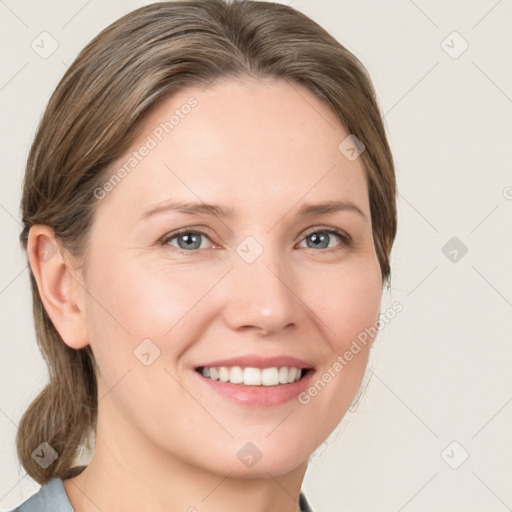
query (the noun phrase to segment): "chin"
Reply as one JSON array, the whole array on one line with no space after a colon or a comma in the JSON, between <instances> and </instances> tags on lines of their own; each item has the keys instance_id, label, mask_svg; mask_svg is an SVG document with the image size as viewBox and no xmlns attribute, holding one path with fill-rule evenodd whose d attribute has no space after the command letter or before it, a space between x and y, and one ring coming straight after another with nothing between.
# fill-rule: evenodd
<instances>
[{"instance_id":1,"label":"chin","mask_svg":"<svg viewBox=\"0 0 512 512\"><path fill-rule=\"evenodd\" d=\"M258 437L253 435L252 441L244 439L243 441L233 440L224 449L218 445L217 450L209 450L211 455L207 464L213 472L223 475L230 474L230 478L268 478L269 474L275 477L283 476L297 470L302 467L305 469L309 458L316 448L311 439L304 439L297 435L277 436L272 440L267 431ZM202 460L204 467L206 461Z\"/></svg>"}]
</instances>

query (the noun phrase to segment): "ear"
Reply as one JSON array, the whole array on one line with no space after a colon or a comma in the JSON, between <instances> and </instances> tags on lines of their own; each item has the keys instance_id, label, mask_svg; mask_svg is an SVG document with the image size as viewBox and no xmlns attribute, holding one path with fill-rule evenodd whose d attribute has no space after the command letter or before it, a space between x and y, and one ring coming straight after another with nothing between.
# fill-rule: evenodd
<instances>
[{"instance_id":1,"label":"ear","mask_svg":"<svg viewBox=\"0 0 512 512\"><path fill-rule=\"evenodd\" d=\"M56 237L53 229L45 225L35 225L30 228L28 236L27 251L29 262L37 284L42 303L54 326L63 340L70 348L79 349L89 345L86 327L85 316L85 290L80 273L71 266L73 259Z\"/></svg>"}]
</instances>

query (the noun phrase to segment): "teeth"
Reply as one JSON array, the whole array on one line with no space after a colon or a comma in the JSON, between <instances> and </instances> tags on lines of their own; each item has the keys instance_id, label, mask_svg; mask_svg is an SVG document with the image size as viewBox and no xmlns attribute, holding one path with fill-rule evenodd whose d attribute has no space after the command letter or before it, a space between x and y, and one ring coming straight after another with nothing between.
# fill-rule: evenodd
<instances>
[{"instance_id":1,"label":"teeth","mask_svg":"<svg viewBox=\"0 0 512 512\"><path fill-rule=\"evenodd\" d=\"M244 382L244 372L242 368L240 367L232 367L229 371L229 380L230 382L235 384L239 384Z\"/></svg>"},{"instance_id":2,"label":"teeth","mask_svg":"<svg viewBox=\"0 0 512 512\"><path fill-rule=\"evenodd\" d=\"M266 368L261 371L261 383L265 386L270 386L279 384L279 370L275 367L270 368Z\"/></svg>"},{"instance_id":3,"label":"teeth","mask_svg":"<svg viewBox=\"0 0 512 512\"><path fill-rule=\"evenodd\" d=\"M229 382L235 384L242 384L248 386L273 386L283 384L291 383L299 380L304 373L301 369L294 367L272 367L263 369L250 367L243 368L237 366L233 367L204 367L201 372L204 377L223 382Z\"/></svg>"},{"instance_id":4,"label":"teeth","mask_svg":"<svg viewBox=\"0 0 512 512\"><path fill-rule=\"evenodd\" d=\"M244 369L243 376L243 384L251 386L257 386L261 385L261 370L257 368L251 368L249 367Z\"/></svg>"},{"instance_id":5,"label":"teeth","mask_svg":"<svg viewBox=\"0 0 512 512\"><path fill-rule=\"evenodd\" d=\"M220 367L219 370L218 375L219 373L219 381L223 382L227 382L230 378L230 373L228 369L224 367Z\"/></svg>"},{"instance_id":6,"label":"teeth","mask_svg":"<svg viewBox=\"0 0 512 512\"><path fill-rule=\"evenodd\" d=\"M279 371L279 382L280 384L284 384L288 383L288 372L289 374L288 368L284 367L281 367Z\"/></svg>"}]
</instances>

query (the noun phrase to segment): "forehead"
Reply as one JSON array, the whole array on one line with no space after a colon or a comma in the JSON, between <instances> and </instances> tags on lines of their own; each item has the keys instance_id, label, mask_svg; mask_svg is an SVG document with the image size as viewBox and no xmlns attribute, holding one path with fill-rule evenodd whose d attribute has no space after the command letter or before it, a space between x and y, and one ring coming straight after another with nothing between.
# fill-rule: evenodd
<instances>
[{"instance_id":1,"label":"forehead","mask_svg":"<svg viewBox=\"0 0 512 512\"><path fill-rule=\"evenodd\" d=\"M271 80L218 80L205 89L189 87L166 99L152 109L136 139L113 167L112 172L123 167L127 171L102 204L130 203L130 212L140 213L150 205L173 198L228 204L236 210L238 205L257 214L264 205L269 213L276 207L276 213L301 202L330 199L348 199L358 202L361 208L368 210L366 179L361 158L350 161L338 149L341 142L349 136L333 111L311 92L300 85Z\"/></svg>"}]
</instances>

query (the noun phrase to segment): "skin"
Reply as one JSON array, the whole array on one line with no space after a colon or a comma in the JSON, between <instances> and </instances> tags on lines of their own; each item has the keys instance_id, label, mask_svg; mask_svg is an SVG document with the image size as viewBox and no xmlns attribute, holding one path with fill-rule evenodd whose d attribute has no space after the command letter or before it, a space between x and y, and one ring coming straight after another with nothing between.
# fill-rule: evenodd
<instances>
[{"instance_id":1,"label":"skin","mask_svg":"<svg viewBox=\"0 0 512 512\"><path fill-rule=\"evenodd\" d=\"M29 258L46 309L65 343L76 350L90 344L98 364L99 408L95 451L91 463L80 475L63 483L75 511L198 510L295 511L309 456L338 425L358 389L367 364L368 344L305 406L295 399L275 407L261 408L237 405L199 383L193 368L207 361L248 354L289 355L312 362L319 378L360 333L377 321L383 285L373 240L367 186L361 158L349 162L337 148L348 135L331 110L307 89L281 81L234 79L217 82L204 90L189 87L152 110L135 142L119 162L119 168L160 123L193 96L199 103L98 205L86 257L87 275L54 237L52 229L41 224L30 228ZM193 217L171 211L139 221L147 208L170 199L220 204L234 209L235 216L225 219L205 215ZM349 210L299 219L295 213L305 203L317 203L329 200L353 202L364 214ZM180 238L159 245L163 236L185 226L207 233L193 251L179 248ZM264 252L250 265L235 250L249 235L258 241ZM160 356L147 367L132 352L147 337L160 349ZM349 245L335 235L327 235L329 248L315 246L307 235L335 227L352 237ZM250 440L263 456L249 469L235 455ZM39 255L56 253L49 259Z\"/></svg>"}]
</instances>

